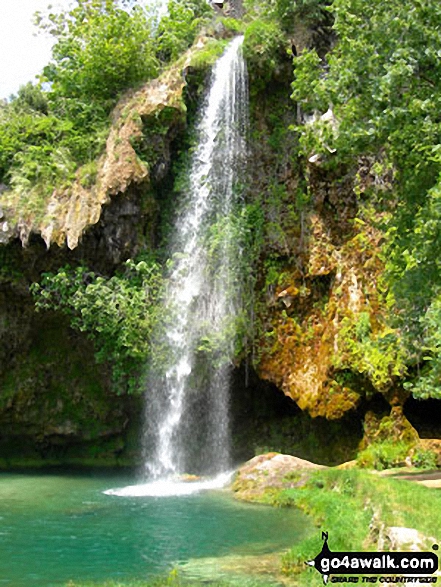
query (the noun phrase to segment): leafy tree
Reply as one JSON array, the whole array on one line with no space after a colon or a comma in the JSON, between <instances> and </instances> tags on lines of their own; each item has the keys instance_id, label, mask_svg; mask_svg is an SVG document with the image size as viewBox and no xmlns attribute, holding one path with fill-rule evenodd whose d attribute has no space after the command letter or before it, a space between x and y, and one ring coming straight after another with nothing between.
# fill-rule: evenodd
<instances>
[{"instance_id":1,"label":"leafy tree","mask_svg":"<svg viewBox=\"0 0 441 587\"><path fill-rule=\"evenodd\" d=\"M139 7L126 2L126 9L115 0L77 0L73 7L57 14L37 15L36 19L41 29L54 37L53 59L45 68L40 85L26 84L9 103L0 104L0 182L8 184L19 193L27 210L38 192L38 201L50 194L55 186L72 181L77 166L94 160L103 147L109 124L109 113L123 91L157 74L158 70L149 15Z\"/></svg>"},{"instance_id":2,"label":"leafy tree","mask_svg":"<svg viewBox=\"0 0 441 587\"><path fill-rule=\"evenodd\" d=\"M441 280L438 260L441 229L440 187L441 159L441 59L441 6L428 0L374 0L368 3L358 0L335 0L332 6L338 42L323 62L315 51L306 51L295 59L295 79L293 85L293 97L301 106L304 112L315 116L300 129L302 150L307 157L320 152L325 166L332 168L339 164L353 165L355 156L371 153L378 161L381 152L382 163L372 170L379 175L387 169L394 173L393 189L387 191L383 189L371 194L373 203L382 214L386 238L385 255L389 288L390 324L395 328L411 369L415 367L420 384L410 386L417 395L441 397L441 386L432 375L423 386L424 373L435 373L441 350L436 341L441 328L435 304L441 290ZM431 359L431 368L421 364L424 356Z\"/></svg>"},{"instance_id":3,"label":"leafy tree","mask_svg":"<svg viewBox=\"0 0 441 587\"><path fill-rule=\"evenodd\" d=\"M138 390L151 348L150 343L158 323L159 301L162 291L163 283L160 266L151 259L126 262L124 270L110 278L98 275L84 267L73 268L65 266L55 274L43 274L40 284L33 284L31 289L37 309L60 311L69 316L72 327L86 333L94 341L97 362L107 361L112 365L115 388L118 392Z\"/></svg>"},{"instance_id":4,"label":"leafy tree","mask_svg":"<svg viewBox=\"0 0 441 587\"><path fill-rule=\"evenodd\" d=\"M42 31L56 38L51 61L44 69L40 85L26 84L10 102L0 104L0 182L8 184L20 192L25 200L32 200L31 190L44 197L51 193L55 186L71 181L76 168L95 159L103 147L110 122L109 115L122 92L157 75L159 71L159 62L156 53L163 59L174 59L191 44L205 16L213 11L205 0L170 0L169 14L157 25L152 15L131 0L75 0L73 7L58 13L36 14L36 21Z\"/></svg>"},{"instance_id":5,"label":"leafy tree","mask_svg":"<svg viewBox=\"0 0 441 587\"><path fill-rule=\"evenodd\" d=\"M267 0L265 3L260 0L244 0L245 9L247 13L260 16L277 22L282 29L289 32L297 22L306 25L315 25L329 20L329 15L326 7L331 3L331 0Z\"/></svg>"},{"instance_id":6,"label":"leafy tree","mask_svg":"<svg viewBox=\"0 0 441 587\"><path fill-rule=\"evenodd\" d=\"M42 114L48 114L48 104L47 97L39 85L35 85L30 82L20 87L18 92L17 97L12 96L12 100L14 103L14 107L23 110L28 110L32 112L38 112Z\"/></svg>"},{"instance_id":7,"label":"leafy tree","mask_svg":"<svg viewBox=\"0 0 441 587\"><path fill-rule=\"evenodd\" d=\"M51 83L50 100L61 109L72 99L97 100L111 106L122 91L157 74L157 65L154 55L150 21L144 10L137 6L128 11L119 7L115 0L77 0L75 7L69 11L58 14L50 14L45 18L39 17L39 26L57 39L53 49L53 60L44 70L44 81Z\"/></svg>"},{"instance_id":8,"label":"leafy tree","mask_svg":"<svg viewBox=\"0 0 441 587\"><path fill-rule=\"evenodd\" d=\"M296 20L306 24L311 24L319 22L327 17L326 7L330 3L323 0L275 0L275 10L279 20L285 28L289 28Z\"/></svg>"},{"instance_id":9,"label":"leafy tree","mask_svg":"<svg viewBox=\"0 0 441 587\"><path fill-rule=\"evenodd\" d=\"M188 49L193 42L202 25L208 17L212 17L213 11L209 4L206 0L169 0L168 5L168 13L161 19L157 33L157 55L161 62L168 62L177 59L182 53Z\"/></svg>"},{"instance_id":10,"label":"leafy tree","mask_svg":"<svg viewBox=\"0 0 441 587\"><path fill-rule=\"evenodd\" d=\"M42 82L48 84L47 96L51 112L59 118L72 121L72 133L68 138L70 151L79 164L94 158L104 143L105 130L108 125L108 115L123 91L155 76L158 72L158 64L155 56L150 19L145 11L138 6L126 10L115 0L76 0L75 6L71 10L45 15L36 15L39 28L56 38L51 61L43 70Z\"/></svg>"}]
</instances>

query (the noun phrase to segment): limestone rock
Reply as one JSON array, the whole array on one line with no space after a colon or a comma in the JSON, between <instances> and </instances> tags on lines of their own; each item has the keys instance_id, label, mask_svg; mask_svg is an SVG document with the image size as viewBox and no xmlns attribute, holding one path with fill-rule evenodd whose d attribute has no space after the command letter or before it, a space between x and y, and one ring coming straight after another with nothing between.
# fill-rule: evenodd
<instances>
[{"instance_id":1,"label":"limestone rock","mask_svg":"<svg viewBox=\"0 0 441 587\"><path fill-rule=\"evenodd\" d=\"M97 161L96 180L92 186L85 186L82 177L82 167L77 171L76 178L72 185L54 190L40 213L36 214L23 212L20 207L20 196L9 190L0 191L0 243L6 243L17 235L25 246L31 233L40 233L48 248L54 243L60 246L67 244L68 249L76 249L85 231L100 220L103 207L117 194L125 193L131 185L143 185L146 190L152 177L152 170L147 162L140 159L134 147L138 141L142 140L144 124L149 125L149 116L153 122L166 109L171 112L170 126L181 124L185 116L185 105L182 98L182 93L186 83L182 71L191 64L195 54L205 47L206 39L201 37L181 60L162 74L159 78L149 82L136 92L130 91L119 102L112 115L112 124L106 144L105 152ZM159 161L156 166L159 173L163 172L164 161Z\"/></svg>"},{"instance_id":2,"label":"limestone rock","mask_svg":"<svg viewBox=\"0 0 441 587\"><path fill-rule=\"evenodd\" d=\"M361 315L368 315L374 328L379 328L381 321L381 311L377 283L383 268L379 255L379 243L381 236L375 229L361 225L347 240L341 242L329 218L322 213L313 212L309 217L310 242L305 253L305 270L303 276L294 270L286 271L278 289L274 293L274 299L281 302L268 307L268 330L274 332L274 345L263 353L258 370L260 376L274 383L302 409L308 411L313 417L320 416L329 419L337 419L358 406L363 395L363 387L356 386L348 379L335 377L336 372L359 368L350 364L353 360L346 342L348 327L354 328Z\"/></svg>"},{"instance_id":3,"label":"limestone rock","mask_svg":"<svg viewBox=\"0 0 441 587\"><path fill-rule=\"evenodd\" d=\"M404 527L387 527L384 531L383 541L385 542L383 546L392 551L408 551L415 552L424 551L433 544L437 543L437 539L425 536L416 529Z\"/></svg>"},{"instance_id":4,"label":"limestone rock","mask_svg":"<svg viewBox=\"0 0 441 587\"><path fill-rule=\"evenodd\" d=\"M275 490L295 487L303 484L311 472L325 467L294 456L276 453L269 453L257 456L245 463L238 471L232 486L232 490L239 499L248 500L257 500L262 498L267 493Z\"/></svg>"},{"instance_id":5,"label":"limestone rock","mask_svg":"<svg viewBox=\"0 0 441 587\"><path fill-rule=\"evenodd\" d=\"M9 242L12 238L16 236L17 232L16 228L6 217L2 207L0 207L0 244L5 244ZM0 196L2 192L0 185Z\"/></svg>"}]
</instances>

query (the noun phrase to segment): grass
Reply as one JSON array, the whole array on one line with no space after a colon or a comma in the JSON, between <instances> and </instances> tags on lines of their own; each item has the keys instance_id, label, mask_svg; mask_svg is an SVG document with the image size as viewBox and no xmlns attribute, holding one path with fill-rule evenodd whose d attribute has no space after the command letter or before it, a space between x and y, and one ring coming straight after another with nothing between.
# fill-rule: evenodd
<instances>
[{"instance_id":1,"label":"grass","mask_svg":"<svg viewBox=\"0 0 441 587\"><path fill-rule=\"evenodd\" d=\"M441 493L409 481L387 478L359 470L347 470L330 469L314 473L302 488L284 490L272 496L271 500L274 505L299 507L312 517L318 529L315 534L304 540L288 552L282 559L283 573L296 576L300 586L307 585L312 587L322 585L322 578L315 570L305 566L305 562L318 554L322 546L321 531L329 531L329 545L332 551L357 551L376 550L378 537L382 526L402 526L416 529L429 538L441 539ZM431 549L432 541L428 540L427 548Z\"/></svg>"},{"instance_id":2,"label":"grass","mask_svg":"<svg viewBox=\"0 0 441 587\"><path fill-rule=\"evenodd\" d=\"M306 483L299 488L268 492L261 500L274 506L285 507L298 507L311 517L318 529L282 557L282 572L294 578L299 587L318 587L324 584L322 578L316 570L306 566L305 561L313 559L322 549L321 531L329 532L329 546L332 551L377 551L379 535L383 527L400 526L416 529L427 538L427 550L431 550L433 541L441 541L441 492L423 486L413 482L387 477L361 470L326 469L312 473ZM145 581L90 583L70 583L65 587L200 587L201 583L183 581L174 570L168 577ZM228 583L212 582L210 587L226 587Z\"/></svg>"},{"instance_id":3,"label":"grass","mask_svg":"<svg viewBox=\"0 0 441 587\"><path fill-rule=\"evenodd\" d=\"M181 580L176 570L174 570L167 576L160 578L145 580L128 580L123 582L119 581L90 582L75 582L71 581L65 585L67 587L202 587L202 585L207 586L207 582L200 583L192 581L188 582ZM227 587L227 583L212 582L208 583L210 587Z\"/></svg>"},{"instance_id":4,"label":"grass","mask_svg":"<svg viewBox=\"0 0 441 587\"><path fill-rule=\"evenodd\" d=\"M358 465L362 468L374 468L378 470L382 470L404 465L405 464L405 460L412 448L411 443L391 441L386 441L373 443L360 453L357 458Z\"/></svg>"}]
</instances>

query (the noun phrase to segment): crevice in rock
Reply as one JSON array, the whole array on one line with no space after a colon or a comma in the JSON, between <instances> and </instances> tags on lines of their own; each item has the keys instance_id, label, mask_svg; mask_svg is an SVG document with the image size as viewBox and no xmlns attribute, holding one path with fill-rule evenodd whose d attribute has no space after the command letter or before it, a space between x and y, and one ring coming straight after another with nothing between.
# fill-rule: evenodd
<instances>
[{"instance_id":1,"label":"crevice in rock","mask_svg":"<svg viewBox=\"0 0 441 587\"><path fill-rule=\"evenodd\" d=\"M232 409L233 453L237 462L245 461L257 454L274 451L290 454L319 464L336 465L354 458L363 435L363 420L364 414L362 410L353 410L340 419L331 421L321 417L313 418L299 408L297 404L273 384L259 379L254 370L250 370L248 377L248 386L245 385L245 370L243 366L234 372L232 395Z\"/></svg>"},{"instance_id":2,"label":"crevice in rock","mask_svg":"<svg viewBox=\"0 0 441 587\"><path fill-rule=\"evenodd\" d=\"M435 399L419 400L409 396L404 405L404 414L417 431L421 439L434 438L441 438L441 400Z\"/></svg>"}]
</instances>

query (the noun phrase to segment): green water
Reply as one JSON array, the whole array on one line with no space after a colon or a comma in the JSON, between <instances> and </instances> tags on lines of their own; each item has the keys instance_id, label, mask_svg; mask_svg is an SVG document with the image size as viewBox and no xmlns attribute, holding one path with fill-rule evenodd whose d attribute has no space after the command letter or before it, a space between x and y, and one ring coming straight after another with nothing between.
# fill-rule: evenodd
<instances>
[{"instance_id":1,"label":"green water","mask_svg":"<svg viewBox=\"0 0 441 587\"><path fill-rule=\"evenodd\" d=\"M308 531L308 521L298 512L237 503L225 491L209 492L183 497L143 497L132 498L104 495L103 490L131 484L134 480L120 475L86 474L20 474L0 473L0 586L27 587L46 587L64 585L70 580L85 581L140 579L158 575L180 565L203 577L218 578L215 561L261 556L288 548Z\"/></svg>"}]
</instances>

